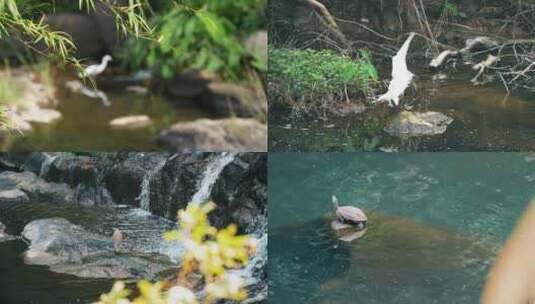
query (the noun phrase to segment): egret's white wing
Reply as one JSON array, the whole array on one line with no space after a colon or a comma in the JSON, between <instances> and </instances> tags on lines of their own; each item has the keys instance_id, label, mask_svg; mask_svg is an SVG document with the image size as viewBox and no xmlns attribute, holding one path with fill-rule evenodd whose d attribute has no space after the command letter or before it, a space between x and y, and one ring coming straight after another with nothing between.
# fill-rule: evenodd
<instances>
[{"instance_id":1,"label":"egret's white wing","mask_svg":"<svg viewBox=\"0 0 535 304\"><path fill-rule=\"evenodd\" d=\"M388 91L378 98L380 100L392 102L396 105L400 104L399 103L399 99L409 85L413 78L413 74L409 71L407 67L406 60L407 55L410 44L416 33L411 33L407 39L397 53L392 59L392 79L389 84Z\"/></svg>"}]
</instances>

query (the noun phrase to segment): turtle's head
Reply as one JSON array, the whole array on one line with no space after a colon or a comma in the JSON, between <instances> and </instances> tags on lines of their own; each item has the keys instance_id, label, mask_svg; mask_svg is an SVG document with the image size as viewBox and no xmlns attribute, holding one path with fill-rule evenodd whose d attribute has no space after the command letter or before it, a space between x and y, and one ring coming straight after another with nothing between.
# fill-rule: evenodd
<instances>
[{"instance_id":1,"label":"turtle's head","mask_svg":"<svg viewBox=\"0 0 535 304\"><path fill-rule=\"evenodd\" d=\"M335 209L338 209L339 207L339 202L336 196L333 193L331 200L332 198L332 203Z\"/></svg>"}]
</instances>

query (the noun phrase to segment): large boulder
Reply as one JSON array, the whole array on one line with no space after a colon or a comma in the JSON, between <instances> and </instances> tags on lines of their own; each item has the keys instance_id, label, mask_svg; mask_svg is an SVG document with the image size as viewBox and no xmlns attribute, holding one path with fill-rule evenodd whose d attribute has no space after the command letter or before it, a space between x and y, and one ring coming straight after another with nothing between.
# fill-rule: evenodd
<instances>
[{"instance_id":1,"label":"large boulder","mask_svg":"<svg viewBox=\"0 0 535 304\"><path fill-rule=\"evenodd\" d=\"M453 119L441 113L435 112L422 112L424 113L406 111L402 111L395 116L385 128L384 130L391 135L403 137L418 136L435 135L444 133L451 122L453 122Z\"/></svg>"},{"instance_id":2,"label":"large boulder","mask_svg":"<svg viewBox=\"0 0 535 304\"><path fill-rule=\"evenodd\" d=\"M158 138L158 143L169 149L177 151L186 151L190 150L203 151L241 151L262 152L267 150L267 126L253 119L246 119L235 118L231 119L214 120L206 119L200 119L192 122L182 123L177 123L168 129L163 131Z\"/></svg>"},{"instance_id":3,"label":"large boulder","mask_svg":"<svg viewBox=\"0 0 535 304\"><path fill-rule=\"evenodd\" d=\"M23 237L31 243L24 255L24 262L31 265L48 265L51 271L70 274L86 278L142 278L155 279L160 273L164 272L170 268L170 262L161 257L148 257L125 254L117 255L114 251L114 246L110 238L88 232L83 228L73 224L62 218L51 218L33 221L26 225L22 233Z\"/></svg>"},{"instance_id":4,"label":"large boulder","mask_svg":"<svg viewBox=\"0 0 535 304\"><path fill-rule=\"evenodd\" d=\"M105 187L109 192L114 202L118 204L125 204L139 206L139 197L141 193L143 180L148 173L154 170L159 166L166 161L169 156L169 153L121 153L111 161L110 159L109 164L105 170L103 181L105 183L100 187Z\"/></svg>"},{"instance_id":5,"label":"large boulder","mask_svg":"<svg viewBox=\"0 0 535 304\"><path fill-rule=\"evenodd\" d=\"M0 180L1 190L4 196L2 200L4 202L8 201L13 202L23 202L29 200L39 200L48 201L54 203L69 203L74 201L74 192L68 185L60 183L48 183L36 176L34 173L27 171L21 173L8 171L0 173Z\"/></svg>"},{"instance_id":6,"label":"large boulder","mask_svg":"<svg viewBox=\"0 0 535 304\"><path fill-rule=\"evenodd\" d=\"M116 25L114 16L106 4L99 0L95 2L95 8L90 14L76 13L54 13L46 16L45 21L52 29L65 32L71 36L73 41L76 46L76 56L80 58L99 58L106 53L111 53L117 49L120 45L121 41ZM115 0L113 4L122 5L128 5L128 0Z\"/></svg>"},{"instance_id":7,"label":"large boulder","mask_svg":"<svg viewBox=\"0 0 535 304\"><path fill-rule=\"evenodd\" d=\"M45 21L53 30L62 31L70 35L76 47L76 56L80 58L97 57L106 52L106 46L103 42L101 34L95 21L92 17L79 13L56 13L46 16Z\"/></svg>"},{"instance_id":8,"label":"large boulder","mask_svg":"<svg viewBox=\"0 0 535 304\"><path fill-rule=\"evenodd\" d=\"M260 89L231 83L217 82L212 82L207 86L207 90L201 99L201 105L208 111L215 114L225 116L252 117L261 117L265 116L267 109L267 101L264 94Z\"/></svg>"},{"instance_id":9,"label":"large boulder","mask_svg":"<svg viewBox=\"0 0 535 304\"><path fill-rule=\"evenodd\" d=\"M263 230L263 226L267 221L267 154L263 153L241 153L233 161L224 168L217 180L212 190L211 196L213 200L219 207L210 214L210 220L218 227L224 227L231 223L237 223L243 232L250 233L259 232Z\"/></svg>"},{"instance_id":10,"label":"large boulder","mask_svg":"<svg viewBox=\"0 0 535 304\"><path fill-rule=\"evenodd\" d=\"M113 251L114 249L111 239L107 238L88 232L82 228L71 223L67 220L62 218L52 218L48 219L36 220L26 225L22 233L23 237L30 242L30 246L24 255L25 263L35 265L51 265L63 263L67 263L80 264L85 257L93 255L102 255Z\"/></svg>"},{"instance_id":11,"label":"large boulder","mask_svg":"<svg viewBox=\"0 0 535 304\"><path fill-rule=\"evenodd\" d=\"M150 190L149 197L151 205L149 207L150 211L155 214L166 217L172 220L176 219L178 210L186 208L191 199L198 188L198 183L208 163L211 159L210 154L198 153L179 153L168 159L158 174L153 175L150 181Z\"/></svg>"},{"instance_id":12,"label":"large boulder","mask_svg":"<svg viewBox=\"0 0 535 304\"><path fill-rule=\"evenodd\" d=\"M211 74L203 71L195 70L188 70L181 73L176 76L171 80L166 83L166 92L169 96L173 98L173 101L183 104L186 99L190 101L199 97L206 91L208 85L213 81L215 77Z\"/></svg>"}]
</instances>

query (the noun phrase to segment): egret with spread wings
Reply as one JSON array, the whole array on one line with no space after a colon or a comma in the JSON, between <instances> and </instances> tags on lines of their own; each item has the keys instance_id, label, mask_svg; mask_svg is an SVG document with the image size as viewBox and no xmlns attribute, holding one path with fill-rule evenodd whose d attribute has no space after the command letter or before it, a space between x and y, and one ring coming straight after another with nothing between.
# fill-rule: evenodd
<instances>
[{"instance_id":1,"label":"egret with spread wings","mask_svg":"<svg viewBox=\"0 0 535 304\"><path fill-rule=\"evenodd\" d=\"M397 53L392 59L392 79L390 82L387 92L379 97L377 101L387 101L390 106L398 106L400 98L403 94L406 89L410 84L413 78L413 73L408 70L406 62L407 53L411 42L415 35L415 33L411 33Z\"/></svg>"}]
</instances>

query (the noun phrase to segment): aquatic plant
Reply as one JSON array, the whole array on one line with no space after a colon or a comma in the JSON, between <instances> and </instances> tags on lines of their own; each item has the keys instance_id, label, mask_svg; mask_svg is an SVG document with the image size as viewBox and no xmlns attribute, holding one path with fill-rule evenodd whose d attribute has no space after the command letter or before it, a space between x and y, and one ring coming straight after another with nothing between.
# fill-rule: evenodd
<instances>
[{"instance_id":1,"label":"aquatic plant","mask_svg":"<svg viewBox=\"0 0 535 304\"><path fill-rule=\"evenodd\" d=\"M167 303L184 304L212 303L222 299L241 301L246 298L247 294L243 287L242 279L238 275L229 273L227 269L234 269L242 267L248 263L249 259L255 252L257 240L243 235L237 235L237 226L232 224L226 228L219 230L209 224L208 215L216 206L210 202L205 204L190 203L186 209L178 212L179 228L165 233L164 238L169 241L180 241L184 246L186 251L182 263L182 267L174 284L168 281L152 283L145 280L138 282L139 296L132 300L128 299L131 292L122 281L116 282L109 293L101 295L99 304L125 304L129 303L144 304L162 304ZM204 284L203 298L199 299L193 290L199 281L192 281L191 276L195 273L201 273Z\"/></svg>"},{"instance_id":2,"label":"aquatic plant","mask_svg":"<svg viewBox=\"0 0 535 304\"><path fill-rule=\"evenodd\" d=\"M350 99L357 96L371 96L378 84L378 73L372 62L371 55L365 51L361 51L358 60L354 60L349 56L336 53L330 50L295 49L277 48L269 48L270 67L268 73L269 87L274 90L269 96L275 96L274 101L282 101L289 100L298 104L303 103L313 107L331 107L332 103Z\"/></svg>"},{"instance_id":3,"label":"aquatic plant","mask_svg":"<svg viewBox=\"0 0 535 304\"><path fill-rule=\"evenodd\" d=\"M164 78L168 79L186 69L194 69L205 70L218 74L224 78L236 80L244 76L248 67L263 71L268 67L256 54L247 53L242 43L244 36L256 30L263 28L265 22L264 11L267 0L184 0L176 2L161 16L156 17L153 22L158 40L137 39L130 41L125 50L123 57L127 67L132 69L149 68Z\"/></svg>"}]
</instances>

